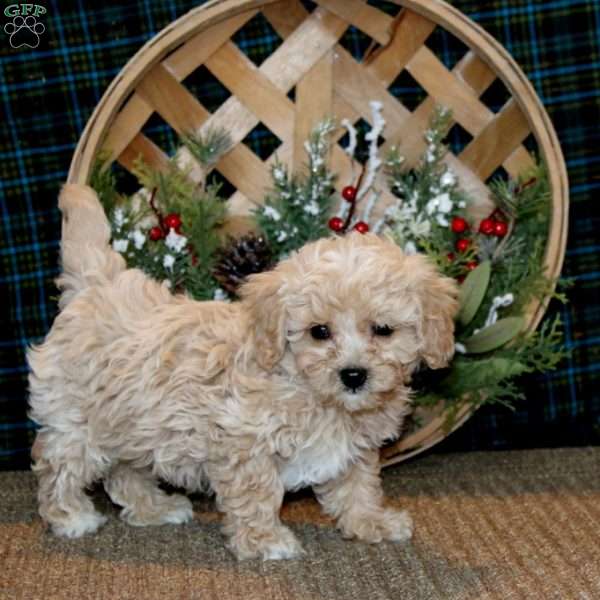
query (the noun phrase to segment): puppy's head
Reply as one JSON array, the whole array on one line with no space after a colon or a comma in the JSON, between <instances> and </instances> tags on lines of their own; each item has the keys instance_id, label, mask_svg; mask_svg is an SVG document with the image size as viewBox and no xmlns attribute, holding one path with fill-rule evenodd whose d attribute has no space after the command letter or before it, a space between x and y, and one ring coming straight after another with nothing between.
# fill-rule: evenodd
<instances>
[{"instance_id":1,"label":"puppy's head","mask_svg":"<svg viewBox=\"0 0 600 600\"><path fill-rule=\"evenodd\" d=\"M242 297L250 314L257 360L264 369L271 369L289 352L297 369L317 396L335 400L351 411L375 407L386 393L403 384L422 359L433 369L446 366L454 351L454 316L457 309L457 289L454 281L441 276L424 256L406 256L399 247L374 235L353 233L342 238L324 239L310 244L269 272L252 276L242 289Z\"/></svg>"}]
</instances>

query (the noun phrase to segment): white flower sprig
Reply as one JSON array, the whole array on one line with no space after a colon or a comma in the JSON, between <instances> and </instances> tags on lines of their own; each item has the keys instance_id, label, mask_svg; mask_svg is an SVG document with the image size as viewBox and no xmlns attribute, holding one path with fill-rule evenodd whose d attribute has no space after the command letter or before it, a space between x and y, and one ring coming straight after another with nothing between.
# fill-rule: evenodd
<instances>
[{"instance_id":1,"label":"white flower sprig","mask_svg":"<svg viewBox=\"0 0 600 600\"><path fill-rule=\"evenodd\" d=\"M179 234L175 231L172 227L165 239L165 245L171 250L177 253L180 253L187 247L188 241L187 237Z\"/></svg>"}]
</instances>

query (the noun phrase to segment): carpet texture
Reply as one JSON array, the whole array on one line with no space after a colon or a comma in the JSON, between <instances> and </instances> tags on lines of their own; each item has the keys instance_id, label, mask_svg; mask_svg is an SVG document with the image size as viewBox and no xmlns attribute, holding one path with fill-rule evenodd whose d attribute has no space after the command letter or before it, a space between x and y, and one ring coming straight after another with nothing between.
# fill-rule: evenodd
<instances>
[{"instance_id":1,"label":"carpet texture","mask_svg":"<svg viewBox=\"0 0 600 600\"><path fill-rule=\"evenodd\" d=\"M77 540L60 540L45 531L35 511L35 480L30 472L0 473L0 599L92 599L305 600L362 600L495 599L592 600L600 598L600 448L433 455L384 471L385 488L393 504L409 508L416 525L414 540L404 545L387 543L375 546L342 540L308 493L288 498L282 516L303 542L308 555L302 560L283 562L236 562L225 549L219 530L219 519L209 499L197 498L195 520L188 525L138 529L119 522L116 510L101 493L96 493L96 503L109 517L109 522L98 534Z\"/></svg>"}]
</instances>

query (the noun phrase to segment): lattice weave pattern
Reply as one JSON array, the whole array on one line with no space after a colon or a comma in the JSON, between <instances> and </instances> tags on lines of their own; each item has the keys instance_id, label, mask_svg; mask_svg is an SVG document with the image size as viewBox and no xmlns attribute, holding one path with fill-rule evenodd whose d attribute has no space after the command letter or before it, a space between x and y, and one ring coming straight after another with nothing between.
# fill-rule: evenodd
<instances>
[{"instance_id":1,"label":"lattice weave pattern","mask_svg":"<svg viewBox=\"0 0 600 600\"><path fill-rule=\"evenodd\" d=\"M190 38L145 73L114 119L103 143L111 158L130 171L137 156L156 168L164 168L168 155L141 131L154 112L179 134L222 127L232 135L233 148L215 167L237 189L229 200L232 213L245 214L262 199L271 184L270 167L276 159L298 168L305 160L303 145L312 127L328 114L352 122L371 121L370 100L380 100L387 123L381 148L382 152L395 145L412 164L424 150L423 134L435 105L442 105L452 110L453 120L473 138L457 155L448 154L446 160L460 178L462 186L477 198L474 216L483 216L491 208L486 182L499 167L514 177L534 163L522 143L532 131L518 102L512 97L495 113L480 98L496 78L496 73L471 49L450 70L425 43L437 24L399 5L397 15L390 15L359 0L316 0L317 8L309 13L298 0L287 0L263 6L262 15L284 41L258 68L230 39L260 11L250 10L224 20ZM202 65L232 94L212 115L182 82ZM404 70L409 73L428 95L412 112L390 92L389 87ZM260 122L282 142L275 152L264 161L242 142ZM338 42L351 25L372 38L375 50L360 63ZM340 187L354 180L361 167L334 143L331 154L331 167L337 174ZM176 151L179 163L193 168L193 160L184 147ZM392 199L384 196L380 211Z\"/></svg>"}]
</instances>

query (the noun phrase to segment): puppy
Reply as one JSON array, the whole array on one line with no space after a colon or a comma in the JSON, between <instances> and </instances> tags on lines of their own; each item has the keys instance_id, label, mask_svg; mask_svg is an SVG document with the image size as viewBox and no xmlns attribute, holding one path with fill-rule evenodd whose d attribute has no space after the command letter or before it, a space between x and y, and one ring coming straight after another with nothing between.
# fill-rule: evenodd
<instances>
[{"instance_id":1,"label":"puppy","mask_svg":"<svg viewBox=\"0 0 600 600\"><path fill-rule=\"evenodd\" d=\"M269 272L253 275L242 289L240 303L200 302L175 294L136 269L127 269L122 257L109 247L110 227L94 191L84 186L66 185L60 196L63 224L60 312L44 343L29 350L31 417L41 426L33 448L34 470L39 480L39 511L56 534L74 538L95 530L107 519L97 512L84 489L100 479L111 499L122 507L121 518L133 525L181 523L192 519L192 505L186 497L161 491L157 479L191 491L211 489L215 494L230 549L239 558L279 559L297 557L303 549L278 516L285 491L311 485L325 512L335 518L344 536L371 542L407 540L413 527L408 513L385 507L379 474L378 447L397 436L411 403L407 382L421 360L433 368L445 367L453 353L453 317L457 308L455 282L440 276L423 256L405 256L396 245L372 235L353 234L311 243Z\"/></svg>"}]
</instances>

